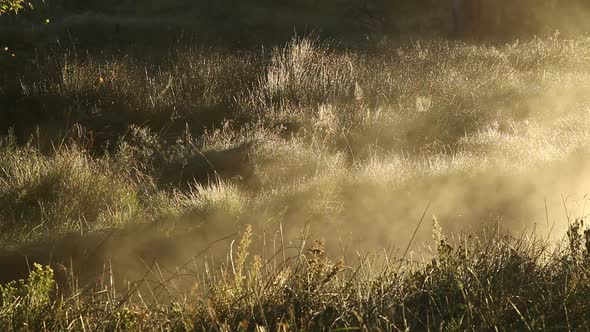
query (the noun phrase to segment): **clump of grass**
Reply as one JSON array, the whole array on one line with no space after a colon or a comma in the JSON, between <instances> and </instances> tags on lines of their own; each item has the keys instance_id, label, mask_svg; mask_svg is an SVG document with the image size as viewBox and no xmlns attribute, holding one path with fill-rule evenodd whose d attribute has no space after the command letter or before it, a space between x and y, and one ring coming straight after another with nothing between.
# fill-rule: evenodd
<instances>
[{"instance_id":1,"label":"clump of grass","mask_svg":"<svg viewBox=\"0 0 590 332\"><path fill-rule=\"evenodd\" d=\"M84 151L75 146L59 148L52 156L45 156L31 146L17 147L10 138L1 142L0 149L0 216L3 232L18 237L35 237L46 232L85 231L114 226L120 226L136 220L141 208L136 185L122 174L114 172L108 164L93 159Z\"/></svg>"},{"instance_id":2,"label":"clump of grass","mask_svg":"<svg viewBox=\"0 0 590 332\"><path fill-rule=\"evenodd\" d=\"M203 216L201 217L213 216L217 214L221 214L228 219L233 219L239 217L245 210L247 206L247 201L244 193L233 183L223 181L219 181L208 185L195 184L191 186L189 191L184 193L177 193L173 199L179 204L186 215Z\"/></svg>"},{"instance_id":3,"label":"clump of grass","mask_svg":"<svg viewBox=\"0 0 590 332\"><path fill-rule=\"evenodd\" d=\"M268 107L295 106L314 106L323 102L337 101L342 98L350 99L351 92L350 87L354 86L355 80L352 54L339 55L309 39L294 39L283 48L277 48L273 50L270 63L266 69L266 73L261 79L259 85L259 91L253 91L254 97L263 97L264 106Z\"/></svg>"}]
</instances>

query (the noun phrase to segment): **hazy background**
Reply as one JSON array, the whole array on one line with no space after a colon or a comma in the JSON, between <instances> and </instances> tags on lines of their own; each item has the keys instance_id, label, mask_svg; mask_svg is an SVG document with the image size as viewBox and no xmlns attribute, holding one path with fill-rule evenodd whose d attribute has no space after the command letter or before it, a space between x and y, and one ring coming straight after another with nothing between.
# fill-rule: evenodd
<instances>
[{"instance_id":1,"label":"hazy background","mask_svg":"<svg viewBox=\"0 0 590 332\"><path fill-rule=\"evenodd\" d=\"M41 42L51 45L57 42L98 49L129 48L134 44L163 47L185 42L240 48L258 47L262 44L287 42L295 32L301 35L313 32L325 38L337 39L347 44L368 46L367 39L372 42L383 38L449 36L452 31L451 1L420 0L412 1L388 0L296 0L274 1L253 0L185 1L181 0L163 1L58 1L33 1L36 10L23 12L18 18L5 16L1 19L6 33L3 38L21 43ZM590 5L584 0L561 1L557 0L473 1L467 0L464 12L468 37L492 39L530 36L534 34L550 34L557 30L564 34L579 33L587 30L588 24L585 18ZM45 19L50 19L51 24L45 25Z\"/></svg>"}]
</instances>

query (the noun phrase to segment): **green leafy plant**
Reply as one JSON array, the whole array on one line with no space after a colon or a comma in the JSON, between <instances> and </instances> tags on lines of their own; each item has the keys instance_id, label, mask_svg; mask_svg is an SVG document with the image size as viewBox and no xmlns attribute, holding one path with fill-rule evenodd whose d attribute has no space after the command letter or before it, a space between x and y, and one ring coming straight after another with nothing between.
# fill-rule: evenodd
<instances>
[{"instance_id":1,"label":"green leafy plant","mask_svg":"<svg viewBox=\"0 0 590 332\"><path fill-rule=\"evenodd\" d=\"M29 2L24 0L0 0L0 15L11 13L19 14L18 13L18 12L27 8L33 9L33 5Z\"/></svg>"},{"instance_id":2,"label":"green leafy plant","mask_svg":"<svg viewBox=\"0 0 590 332\"><path fill-rule=\"evenodd\" d=\"M45 315L49 313L52 308L52 293L55 289L54 272L49 266L45 266L35 263L31 272L27 280L20 280L11 282L5 285L0 285L1 304L0 309L0 328L3 330L19 330L26 327L33 328L39 324L43 320Z\"/></svg>"}]
</instances>

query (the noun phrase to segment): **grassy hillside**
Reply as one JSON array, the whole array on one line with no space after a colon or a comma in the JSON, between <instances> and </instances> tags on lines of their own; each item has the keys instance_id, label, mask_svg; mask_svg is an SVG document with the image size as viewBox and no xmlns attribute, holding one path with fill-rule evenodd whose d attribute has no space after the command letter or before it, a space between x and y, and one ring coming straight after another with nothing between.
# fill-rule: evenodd
<instances>
[{"instance_id":1,"label":"grassy hillside","mask_svg":"<svg viewBox=\"0 0 590 332\"><path fill-rule=\"evenodd\" d=\"M451 41L439 38L371 42L361 49L316 38L294 38L284 45L230 51L224 47L181 44L166 49L136 45L100 52L66 46L13 53L13 45L0 53L0 235L0 282L31 276L27 281L1 287L0 327L4 330L143 330L147 329L244 330L350 330L383 329L506 330L587 329L589 234L584 224L590 175L590 40L584 37L567 39L557 35L503 43Z\"/></svg>"},{"instance_id":2,"label":"grassy hillside","mask_svg":"<svg viewBox=\"0 0 590 332\"><path fill-rule=\"evenodd\" d=\"M158 219L160 214L182 216L182 205L200 204L201 195L231 194L214 204L240 207L228 209L249 220L249 210L259 219L262 206L272 217L291 204L295 208L283 217L304 220L308 218L355 220L369 211L377 224L390 224L390 219L416 215L415 199L439 204L449 218L461 208L477 220L499 212L525 223L536 214L527 214L529 201L533 206L555 192L582 193L588 180L579 171L585 167L588 132L587 39L561 40L553 38L493 47L442 41L418 42L398 48L382 47L370 55L352 51L339 51L304 38L272 50L235 54L198 50L179 50L157 66L128 57L77 57L69 53L36 61L19 79L19 86L3 89L3 130L5 135L2 150L4 225L20 224L18 232L32 236L56 229L82 231ZM105 202L98 190L121 192ZM388 197L405 197L392 206ZM472 195L483 189L490 191L484 196ZM80 207L72 205L74 192ZM450 205L445 196L457 200Z\"/></svg>"}]
</instances>

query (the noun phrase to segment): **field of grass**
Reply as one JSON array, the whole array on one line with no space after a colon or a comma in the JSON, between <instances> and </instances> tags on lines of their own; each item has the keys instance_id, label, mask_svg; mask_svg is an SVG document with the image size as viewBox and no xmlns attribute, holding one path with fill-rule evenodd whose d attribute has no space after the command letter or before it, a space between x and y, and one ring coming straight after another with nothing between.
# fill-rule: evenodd
<instances>
[{"instance_id":1,"label":"field of grass","mask_svg":"<svg viewBox=\"0 0 590 332\"><path fill-rule=\"evenodd\" d=\"M312 38L295 38L284 46L238 51L182 46L157 56L57 50L22 59L2 52L0 62L11 74L0 76L0 230L0 280L7 282L30 275L29 279L1 287L0 327L4 330L136 330L157 329L243 331L327 330L583 330L589 328L590 231L585 228L590 159L590 38L564 39L557 36L493 44L421 38L405 42L382 41L363 51Z\"/></svg>"}]
</instances>

